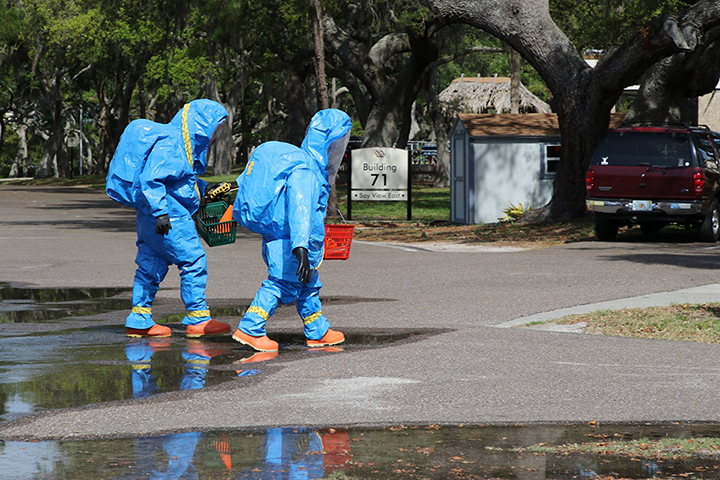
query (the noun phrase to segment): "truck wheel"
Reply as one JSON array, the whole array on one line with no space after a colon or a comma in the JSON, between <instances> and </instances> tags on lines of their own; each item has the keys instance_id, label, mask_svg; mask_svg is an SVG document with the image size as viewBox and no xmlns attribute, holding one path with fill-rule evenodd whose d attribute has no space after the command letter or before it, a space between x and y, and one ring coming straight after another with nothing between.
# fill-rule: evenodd
<instances>
[{"instance_id":1,"label":"truck wheel","mask_svg":"<svg viewBox=\"0 0 720 480\"><path fill-rule=\"evenodd\" d=\"M714 199L711 204L710 209L699 230L699 239L704 242L715 243L720 236L720 204L717 199Z\"/></svg>"},{"instance_id":2,"label":"truck wheel","mask_svg":"<svg viewBox=\"0 0 720 480\"><path fill-rule=\"evenodd\" d=\"M617 236L619 225L618 221L611 220L601 215L596 214L595 219L595 231L597 238L601 241L613 241Z\"/></svg>"}]
</instances>

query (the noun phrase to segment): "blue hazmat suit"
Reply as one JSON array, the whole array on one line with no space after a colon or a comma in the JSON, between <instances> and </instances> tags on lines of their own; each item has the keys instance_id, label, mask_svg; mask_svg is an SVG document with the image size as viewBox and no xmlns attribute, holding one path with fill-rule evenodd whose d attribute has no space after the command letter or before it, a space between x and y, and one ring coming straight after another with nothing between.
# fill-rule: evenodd
<instances>
[{"instance_id":1,"label":"blue hazmat suit","mask_svg":"<svg viewBox=\"0 0 720 480\"><path fill-rule=\"evenodd\" d=\"M255 149L246 168L237 180L238 192L233 208L233 217L242 227L262 235L262 257L268 267L268 278L264 281L239 325L239 330L250 336L259 337L266 335L265 324L280 303L289 304L295 300L297 311L304 323L304 333L307 339L320 340L331 326L322 312L319 291L322 286L317 270L323 258L324 222L330 190L349 139L351 121L347 113L334 109L326 109L315 114L300 148L284 142L265 142ZM308 283L299 281L297 275L298 261L292 252L297 247L306 248L312 272Z\"/></svg>"},{"instance_id":2,"label":"blue hazmat suit","mask_svg":"<svg viewBox=\"0 0 720 480\"><path fill-rule=\"evenodd\" d=\"M170 264L178 265L181 279L181 296L187 311L182 321L183 325L195 325L211 319L205 296L207 277L207 260L192 217L199 207L201 196L208 184L196 176L205 173L207 166L207 155L213 134L229 114L222 105L210 100L203 99L190 102L166 125L142 119L131 122L124 131L108 171L106 193L119 203L136 209L137 245L136 270L133 289L132 310L126 321L126 328L141 329L151 328L155 324L151 312L151 305ZM156 233L156 217L169 215L171 228L166 236Z\"/></svg>"}]
</instances>

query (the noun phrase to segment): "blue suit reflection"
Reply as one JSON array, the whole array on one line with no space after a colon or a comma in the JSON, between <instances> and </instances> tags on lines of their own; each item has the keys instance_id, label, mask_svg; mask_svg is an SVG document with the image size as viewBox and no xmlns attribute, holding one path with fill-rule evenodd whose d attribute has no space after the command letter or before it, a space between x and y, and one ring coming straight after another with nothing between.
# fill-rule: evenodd
<instances>
[{"instance_id":1,"label":"blue suit reflection","mask_svg":"<svg viewBox=\"0 0 720 480\"><path fill-rule=\"evenodd\" d=\"M193 461L196 448L202 436L202 432L186 432L160 437L156 437L138 440L136 450L136 460L140 473L143 477L157 480L198 479L198 473ZM132 362L132 385L134 398L144 398L159 392L157 383L152 371L151 360L156 350L154 346L159 341L145 339L126 344L126 355L128 360ZM207 367L210 362L210 356L192 352L187 349L182 354L185 364L185 373L180 385L181 390L201 389L205 386ZM169 460L166 471L157 470L155 454L160 448L165 452Z\"/></svg>"}]
</instances>

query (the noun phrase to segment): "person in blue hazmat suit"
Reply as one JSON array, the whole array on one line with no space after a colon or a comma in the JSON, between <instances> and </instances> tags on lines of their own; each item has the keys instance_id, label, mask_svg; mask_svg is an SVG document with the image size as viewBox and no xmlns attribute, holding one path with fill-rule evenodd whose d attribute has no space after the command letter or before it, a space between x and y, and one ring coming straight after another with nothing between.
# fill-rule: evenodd
<instances>
[{"instance_id":1,"label":"person in blue hazmat suit","mask_svg":"<svg viewBox=\"0 0 720 480\"><path fill-rule=\"evenodd\" d=\"M192 217L199 207L201 197L213 192L213 186L196 177L206 172L207 154L218 126L227 119L228 113L222 105L211 100L201 99L187 103L168 125L142 119L131 122L124 131L110 165L107 178L106 194L120 203L136 209L137 244L136 269L132 298L132 310L126 321L126 334L131 337L167 337L171 335L170 328L154 323L151 307L160 284L165 277L171 264L178 266L181 279L181 296L187 310L182 322L186 329L186 336L193 338L230 332L230 325L212 319L206 302L207 260Z\"/></svg>"},{"instance_id":2,"label":"person in blue hazmat suit","mask_svg":"<svg viewBox=\"0 0 720 480\"><path fill-rule=\"evenodd\" d=\"M238 191L233 208L234 219L243 227L262 235L262 256L268 267L268 278L264 281L233 335L233 339L258 351L278 351L278 343L268 338L265 327L268 319L275 311L278 305L296 302L296 309L303 322L306 342L310 348L342 343L345 339L341 332L330 329L329 321L323 314L319 297L321 284L317 270L323 258L324 222L330 191L349 140L351 121L347 114L337 109L325 109L316 113L312 119L301 147L282 142L265 142L255 149L244 171L237 179Z\"/></svg>"}]
</instances>

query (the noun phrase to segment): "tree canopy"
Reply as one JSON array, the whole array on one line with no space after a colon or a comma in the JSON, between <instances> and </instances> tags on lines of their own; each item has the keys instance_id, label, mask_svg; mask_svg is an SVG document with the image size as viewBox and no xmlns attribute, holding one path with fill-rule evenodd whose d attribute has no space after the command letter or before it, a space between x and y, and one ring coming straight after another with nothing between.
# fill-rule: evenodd
<instances>
[{"instance_id":1,"label":"tree canopy","mask_svg":"<svg viewBox=\"0 0 720 480\"><path fill-rule=\"evenodd\" d=\"M228 173L232 164L243 163L254 146L269 139L300 143L310 116L321 107L317 76L318 32L323 32L322 45L329 101L350 114L365 145L406 145L415 119L425 120L419 130L444 144L450 120L436 96L452 79L462 75L510 75L509 47L522 54L521 78L533 93L550 102L559 116L564 146L548 218L568 218L584 212L583 175L592 150L606 127L610 111L626 85L663 82L665 86L651 91L665 97L698 95L716 84L718 2L679 0L527 0L418 0L345 2L296 0L185 2L174 0L14 0L0 4L0 175L70 176L73 152L66 139L83 135L86 169L104 174L120 135L129 121L142 117L166 123L188 100L203 97L219 101L229 110L230 123L209 161L215 173ZM649 90L631 110L631 115L659 117L673 109L672 102L649 101ZM584 60L589 53L601 60L594 70ZM671 79L683 79L681 92Z\"/></svg>"}]
</instances>

